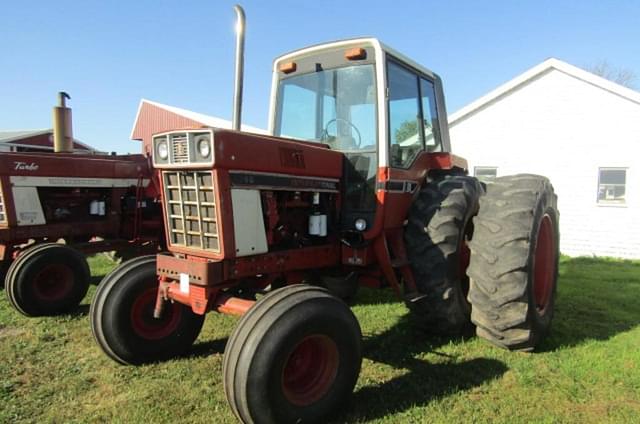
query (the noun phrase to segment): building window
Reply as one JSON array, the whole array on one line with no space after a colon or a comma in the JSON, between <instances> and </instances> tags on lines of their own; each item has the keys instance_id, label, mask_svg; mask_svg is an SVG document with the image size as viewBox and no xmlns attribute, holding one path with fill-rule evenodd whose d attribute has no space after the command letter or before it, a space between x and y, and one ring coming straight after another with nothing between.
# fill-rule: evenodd
<instances>
[{"instance_id":1,"label":"building window","mask_svg":"<svg viewBox=\"0 0 640 424\"><path fill-rule=\"evenodd\" d=\"M603 204L625 204L626 178L626 168L599 168L598 191L598 203Z\"/></svg>"},{"instance_id":2,"label":"building window","mask_svg":"<svg viewBox=\"0 0 640 424\"><path fill-rule=\"evenodd\" d=\"M497 175L497 167L475 167L474 170L474 176L480 180L483 181L489 181L495 179Z\"/></svg>"}]
</instances>

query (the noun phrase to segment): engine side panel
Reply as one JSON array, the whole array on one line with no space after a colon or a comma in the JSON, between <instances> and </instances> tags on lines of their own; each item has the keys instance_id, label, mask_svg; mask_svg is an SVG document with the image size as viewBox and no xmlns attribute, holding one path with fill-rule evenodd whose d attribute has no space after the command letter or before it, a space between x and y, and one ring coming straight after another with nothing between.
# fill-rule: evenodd
<instances>
[{"instance_id":1,"label":"engine side panel","mask_svg":"<svg viewBox=\"0 0 640 424\"><path fill-rule=\"evenodd\" d=\"M233 209L234 237L236 250L235 255L237 257L259 254L268 252L268 249L260 194L260 190L232 189L231 194Z\"/></svg>"}]
</instances>

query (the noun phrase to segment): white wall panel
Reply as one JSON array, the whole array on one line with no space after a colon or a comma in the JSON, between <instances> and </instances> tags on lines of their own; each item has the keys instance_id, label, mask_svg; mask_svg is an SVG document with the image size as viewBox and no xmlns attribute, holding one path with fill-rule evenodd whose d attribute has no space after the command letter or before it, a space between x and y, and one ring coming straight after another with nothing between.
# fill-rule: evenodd
<instances>
[{"instance_id":1,"label":"white wall panel","mask_svg":"<svg viewBox=\"0 0 640 424\"><path fill-rule=\"evenodd\" d=\"M561 241L561 252L571 255L589 255L640 258L640 105L630 100L558 70L552 69L457 122L450 129L453 152L468 159L472 173L474 166L498 166L498 176L517 173L534 173L549 176L559 197ZM626 206L605 206L597 204L598 167L627 167Z\"/></svg>"}]
</instances>

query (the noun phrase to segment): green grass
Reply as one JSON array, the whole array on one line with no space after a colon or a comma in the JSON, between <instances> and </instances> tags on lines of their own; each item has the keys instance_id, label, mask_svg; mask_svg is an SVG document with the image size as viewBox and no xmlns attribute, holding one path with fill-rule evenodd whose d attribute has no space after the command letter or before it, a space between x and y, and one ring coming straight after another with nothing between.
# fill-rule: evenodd
<instances>
[{"instance_id":1,"label":"green grass","mask_svg":"<svg viewBox=\"0 0 640 424\"><path fill-rule=\"evenodd\" d=\"M407 320L407 310L386 291L362 290L354 310L362 326L364 337L364 359L361 375L352 400L336 422L505 422L581 422L640 422L640 262L582 258L574 259L562 258L556 313L552 333L536 354L506 352L493 347L476 338L450 339L428 337L412 329ZM0 422L217 422L235 422L224 398L221 380L222 354L226 340L238 318L210 314L201 335L189 356L166 362L139 367L126 367L115 364L102 353L92 339L87 315L89 302L95 292L93 287L77 314L49 318L27 319L11 309L4 298L0 302ZM114 265L102 256L91 259L94 277L103 275Z\"/></svg>"}]
</instances>

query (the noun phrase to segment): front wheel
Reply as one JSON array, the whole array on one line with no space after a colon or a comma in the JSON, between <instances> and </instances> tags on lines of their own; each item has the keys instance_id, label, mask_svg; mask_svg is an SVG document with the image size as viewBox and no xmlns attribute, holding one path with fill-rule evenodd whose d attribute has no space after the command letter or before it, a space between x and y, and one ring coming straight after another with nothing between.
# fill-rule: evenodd
<instances>
[{"instance_id":1,"label":"front wheel","mask_svg":"<svg viewBox=\"0 0 640 424\"><path fill-rule=\"evenodd\" d=\"M558 271L559 244L557 198L549 181L544 177L533 175L516 175L497 178L493 183L487 184L486 195L481 198L479 213L474 219L475 231L471 246L471 260L468 272L471 282L469 297L472 307L471 317L479 336L498 346L512 350L532 351L549 331L554 311Z\"/></svg>"},{"instance_id":2,"label":"front wheel","mask_svg":"<svg viewBox=\"0 0 640 424\"><path fill-rule=\"evenodd\" d=\"M125 364L137 364L166 359L182 354L190 348L200 333L205 317L194 313L191 309L179 303L167 302L161 318L157 319L153 317L158 287L156 272L156 256L142 257L123 263L106 276L100 284L91 306L90 316L93 335L97 343L107 355L118 362Z\"/></svg>"},{"instance_id":3,"label":"front wheel","mask_svg":"<svg viewBox=\"0 0 640 424\"><path fill-rule=\"evenodd\" d=\"M10 302L18 311L27 316L38 316L53 315L68 312L77 307L88 291L90 272L86 259L82 253L65 245L53 243L47 243L34 246L24 251L9 267L6 277L6 293Z\"/></svg>"},{"instance_id":4,"label":"front wheel","mask_svg":"<svg viewBox=\"0 0 640 424\"><path fill-rule=\"evenodd\" d=\"M328 416L337 411L342 403L350 397L358 377L362 360L360 327L352 312L344 303L321 288L302 285L291 285L274 291L258 301L240 321L228 341L223 364L223 379L226 396L233 411L243 423L274 423L321 422Z\"/></svg>"},{"instance_id":5,"label":"front wheel","mask_svg":"<svg viewBox=\"0 0 640 424\"><path fill-rule=\"evenodd\" d=\"M12 262L9 258L6 260L0 261L0 290L4 288L5 286L5 278L7 274L7 272Z\"/></svg>"}]
</instances>

